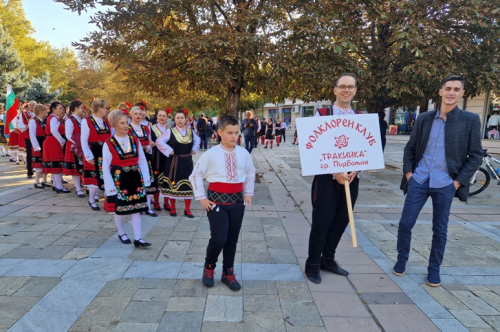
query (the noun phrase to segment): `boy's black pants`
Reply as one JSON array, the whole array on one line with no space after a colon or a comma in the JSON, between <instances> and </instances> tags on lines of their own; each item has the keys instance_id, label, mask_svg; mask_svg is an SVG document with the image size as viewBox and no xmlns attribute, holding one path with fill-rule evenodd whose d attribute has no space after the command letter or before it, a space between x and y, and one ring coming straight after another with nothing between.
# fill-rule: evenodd
<instances>
[{"instance_id":1,"label":"boy's black pants","mask_svg":"<svg viewBox=\"0 0 500 332\"><path fill-rule=\"evenodd\" d=\"M239 234L241 228L245 207L243 202L229 205L217 205L217 207L212 210L207 212L210 225L211 235L207 249L205 264L206 267L211 264L213 269L215 266L221 251L223 252L223 269L225 270L234 266L234 261ZM219 212L215 211L218 207Z\"/></svg>"}]
</instances>

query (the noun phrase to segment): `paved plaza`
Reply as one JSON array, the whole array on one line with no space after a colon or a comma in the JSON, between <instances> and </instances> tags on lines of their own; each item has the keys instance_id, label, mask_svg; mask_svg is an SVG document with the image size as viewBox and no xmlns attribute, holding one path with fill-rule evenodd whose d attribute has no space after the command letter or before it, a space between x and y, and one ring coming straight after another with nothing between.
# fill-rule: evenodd
<instances>
[{"instance_id":1,"label":"paved plaza","mask_svg":"<svg viewBox=\"0 0 500 332\"><path fill-rule=\"evenodd\" d=\"M298 147L291 144L290 138L286 143L268 150L259 145L252 154L257 169L256 190L252 208L247 208L238 245L235 271L242 284L241 292L233 292L220 282L221 268L217 266L215 287L208 289L200 281L209 234L208 218L196 201L191 208L195 218L172 217L162 210L156 218L143 215L143 238L154 245L146 249L122 244L118 240L113 217L102 211L97 213L89 208L85 198L33 188L32 180L26 179L24 166L9 163L7 158L0 158L0 331L19 332L44 331L98 332L111 331L119 332L262 331L314 332L325 331L387 332L416 331L484 332L500 331L500 187L492 181L488 189L465 204L455 200L450 218L447 247L442 269L442 287L432 289L426 285L426 270L432 234L432 205L429 199L414 229L412 247L406 275L397 277L391 273L396 255L396 235L404 198L399 188L404 144L389 141L386 148L386 169L378 172L362 172L358 202L354 209L359 247L353 249L348 232L342 238L337 258L342 267L350 272L348 278L322 272L323 283L316 285L306 280L303 272L311 220L310 185L313 177L301 177ZM131 226L126 224L127 233L132 236Z\"/></svg>"}]
</instances>

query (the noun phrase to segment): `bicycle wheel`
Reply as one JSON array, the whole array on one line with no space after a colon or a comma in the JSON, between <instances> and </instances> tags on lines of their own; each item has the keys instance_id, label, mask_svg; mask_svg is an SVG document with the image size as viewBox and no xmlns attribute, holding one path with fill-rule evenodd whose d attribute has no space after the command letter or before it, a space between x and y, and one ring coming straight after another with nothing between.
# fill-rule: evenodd
<instances>
[{"instance_id":1,"label":"bicycle wheel","mask_svg":"<svg viewBox=\"0 0 500 332\"><path fill-rule=\"evenodd\" d=\"M472 196L480 193L486 189L489 184L490 180L490 176L487 170L483 168L479 168L476 172L472 178L470 182L469 192L469 196Z\"/></svg>"}]
</instances>

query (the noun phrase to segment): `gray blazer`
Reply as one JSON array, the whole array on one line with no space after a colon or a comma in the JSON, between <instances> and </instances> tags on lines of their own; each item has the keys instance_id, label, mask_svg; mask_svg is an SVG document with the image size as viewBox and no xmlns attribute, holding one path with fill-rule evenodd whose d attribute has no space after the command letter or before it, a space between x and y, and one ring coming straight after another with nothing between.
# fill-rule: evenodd
<instances>
[{"instance_id":1,"label":"gray blazer","mask_svg":"<svg viewBox=\"0 0 500 332\"><path fill-rule=\"evenodd\" d=\"M461 184L455 196L465 203L468 199L469 193L469 182L472 177L481 164L483 155L481 140L481 135L480 120L478 115L461 109L457 106L447 114L447 119L445 125L445 153L448 171L451 178L458 181ZM403 178L401 182L401 188L406 195L408 183L405 175L409 172L414 172L426 148L428 141L433 121L438 110L423 113L418 117L415 123L408 142L404 150L403 165Z\"/></svg>"}]
</instances>

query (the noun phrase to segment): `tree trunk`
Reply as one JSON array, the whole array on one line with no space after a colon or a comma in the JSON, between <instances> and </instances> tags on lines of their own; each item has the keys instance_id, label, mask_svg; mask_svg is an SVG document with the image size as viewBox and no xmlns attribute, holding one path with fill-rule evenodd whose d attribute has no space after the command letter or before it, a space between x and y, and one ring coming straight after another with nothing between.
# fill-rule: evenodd
<instances>
[{"instance_id":1,"label":"tree trunk","mask_svg":"<svg viewBox=\"0 0 500 332\"><path fill-rule=\"evenodd\" d=\"M227 97L226 102L226 109L224 114L235 116L237 119L238 117L239 108L240 102L243 78L232 80L228 87Z\"/></svg>"}]
</instances>

